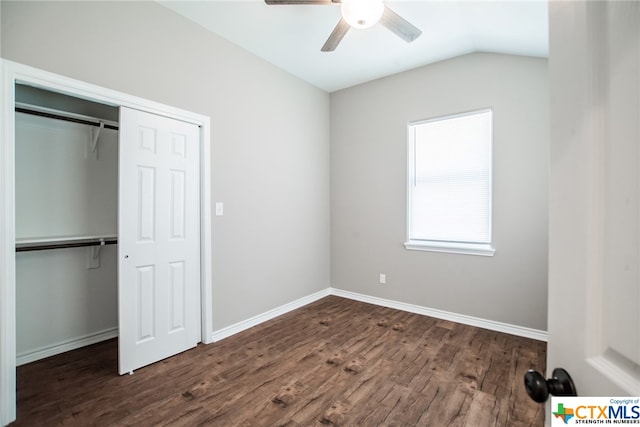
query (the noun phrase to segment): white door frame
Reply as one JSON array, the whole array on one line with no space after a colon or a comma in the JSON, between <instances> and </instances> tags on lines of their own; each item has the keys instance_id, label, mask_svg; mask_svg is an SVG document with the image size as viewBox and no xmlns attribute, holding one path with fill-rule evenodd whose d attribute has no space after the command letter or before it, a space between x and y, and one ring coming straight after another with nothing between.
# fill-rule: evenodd
<instances>
[{"instance_id":1,"label":"white door frame","mask_svg":"<svg viewBox=\"0 0 640 427\"><path fill-rule=\"evenodd\" d=\"M201 339L204 344L212 342L213 329L212 324L211 233L211 202L210 127L210 118L205 116L154 102L6 60L0 59L1 80L0 93L0 296L0 425L5 425L16 419L16 299L15 264L15 84L20 83L116 107L124 106L195 124L200 127L201 163L200 173L201 189L200 197L201 233Z\"/></svg>"}]
</instances>

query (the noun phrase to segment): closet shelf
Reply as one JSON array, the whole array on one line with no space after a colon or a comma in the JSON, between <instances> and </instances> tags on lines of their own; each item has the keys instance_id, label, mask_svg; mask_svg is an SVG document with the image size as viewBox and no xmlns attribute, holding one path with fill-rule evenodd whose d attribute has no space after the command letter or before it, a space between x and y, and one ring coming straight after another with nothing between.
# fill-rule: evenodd
<instances>
[{"instance_id":1,"label":"closet shelf","mask_svg":"<svg viewBox=\"0 0 640 427\"><path fill-rule=\"evenodd\" d=\"M81 247L109 245L117 243L117 236L86 236L70 237L56 237L37 239L16 239L16 252L32 251L54 249Z\"/></svg>"}]
</instances>

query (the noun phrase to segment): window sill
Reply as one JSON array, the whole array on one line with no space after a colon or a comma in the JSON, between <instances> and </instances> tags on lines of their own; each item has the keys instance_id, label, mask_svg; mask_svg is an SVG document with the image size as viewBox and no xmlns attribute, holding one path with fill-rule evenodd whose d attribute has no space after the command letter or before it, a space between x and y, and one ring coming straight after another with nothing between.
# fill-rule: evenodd
<instances>
[{"instance_id":1,"label":"window sill","mask_svg":"<svg viewBox=\"0 0 640 427\"><path fill-rule=\"evenodd\" d=\"M494 256L496 250L489 244L471 244L457 243L409 240L403 244L407 250L416 250L437 252L484 256Z\"/></svg>"}]
</instances>

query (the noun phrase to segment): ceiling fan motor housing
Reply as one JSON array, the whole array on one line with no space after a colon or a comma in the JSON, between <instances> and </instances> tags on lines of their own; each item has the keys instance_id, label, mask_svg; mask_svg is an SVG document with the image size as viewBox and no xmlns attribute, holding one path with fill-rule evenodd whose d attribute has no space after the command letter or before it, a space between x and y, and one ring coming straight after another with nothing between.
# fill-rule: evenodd
<instances>
[{"instance_id":1,"label":"ceiling fan motor housing","mask_svg":"<svg viewBox=\"0 0 640 427\"><path fill-rule=\"evenodd\" d=\"M341 5L341 12L343 17L351 27L363 29L364 28L368 28L376 24L382 16L384 11L384 5L382 0L342 0Z\"/></svg>"}]
</instances>

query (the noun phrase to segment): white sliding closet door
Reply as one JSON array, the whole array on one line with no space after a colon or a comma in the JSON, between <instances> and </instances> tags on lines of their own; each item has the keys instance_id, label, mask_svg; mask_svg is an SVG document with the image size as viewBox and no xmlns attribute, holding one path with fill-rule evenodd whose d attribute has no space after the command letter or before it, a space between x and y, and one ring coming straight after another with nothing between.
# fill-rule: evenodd
<instances>
[{"instance_id":1,"label":"white sliding closet door","mask_svg":"<svg viewBox=\"0 0 640 427\"><path fill-rule=\"evenodd\" d=\"M119 373L123 374L194 347L200 341L200 177L199 126L123 107L120 111L119 192L119 223L118 227L119 257L118 287L119 309Z\"/></svg>"}]
</instances>

